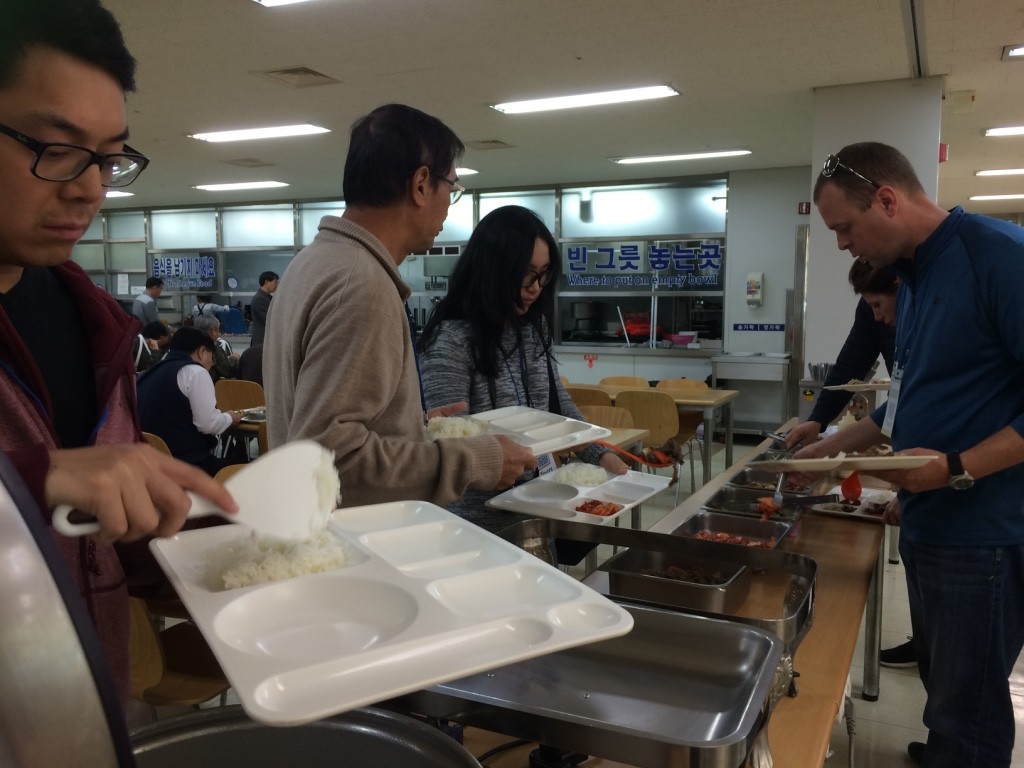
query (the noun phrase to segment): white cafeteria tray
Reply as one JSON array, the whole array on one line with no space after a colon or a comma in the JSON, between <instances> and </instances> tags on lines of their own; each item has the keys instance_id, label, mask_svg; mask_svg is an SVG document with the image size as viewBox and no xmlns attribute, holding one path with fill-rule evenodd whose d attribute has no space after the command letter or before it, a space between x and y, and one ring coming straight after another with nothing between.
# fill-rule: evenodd
<instances>
[{"instance_id":1,"label":"white cafeteria tray","mask_svg":"<svg viewBox=\"0 0 1024 768\"><path fill-rule=\"evenodd\" d=\"M875 471L905 469L919 467L936 458L936 455L903 455L899 454L886 456L851 456L841 453L836 456L814 459L785 459L766 461L752 461L748 466L757 469L774 472L825 472L834 470L845 471L859 470L868 473Z\"/></svg>"},{"instance_id":2,"label":"white cafeteria tray","mask_svg":"<svg viewBox=\"0 0 1024 768\"><path fill-rule=\"evenodd\" d=\"M235 524L183 532L171 538L152 540L151 548L220 663L248 716L268 725L298 725L460 677L575 646L625 634L633 627L632 615L597 592L512 544L428 502L405 501L336 510L328 528L348 545L350 565L342 569L233 590L223 590L212 584L208 564L213 550L236 537L251 535L247 527Z\"/></svg>"},{"instance_id":3,"label":"white cafeteria tray","mask_svg":"<svg viewBox=\"0 0 1024 768\"><path fill-rule=\"evenodd\" d=\"M551 452L565 450L610 436L611 430L545 411L524 406L508 406L494 410L472 414L470 418L489 424L488 433L497 435L504 434L530 450L536 456Z\"/></svg>"},{"instance_id":4,"label":"white cafeteria tray","mask_svg":"<svg viewBox=\"0 0 1024 768\"><path fill-rule=\"evenodd\" d=\"M558 471L552 472L503 492L488 501L486 506L535 516L598 524L609 523L668 486L671 478L667 476L648 474L630 470L624 475L613 475L606 472L607 481L595 486L572 485L557 481ZM576 511L577 506L589 499L613 502L622 505L622 509L610 516L602 516Z\"/></svg>"}]
</instances>

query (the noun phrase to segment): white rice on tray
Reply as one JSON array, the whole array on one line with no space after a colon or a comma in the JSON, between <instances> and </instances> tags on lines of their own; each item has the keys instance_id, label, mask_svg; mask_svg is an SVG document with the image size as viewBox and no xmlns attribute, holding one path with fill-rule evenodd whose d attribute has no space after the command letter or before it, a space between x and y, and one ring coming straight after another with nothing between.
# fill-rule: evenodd
<instances>
[{"instance_id":1,"label":"white rice on tray","mask_svg":"<svg viewBox=\"0 0 1024 768\"><path fill-rule=\"evenodd\" d=\"M605 470L599 466L583 463L570 463L558 469L552 477L552 479L566 484L580 486L594 486L602 484L608 480L608 476Z\"/></svg>"},{"instance_id":2,"label":"white rice on tray","mask_svg":"<svg viewBox=\"0 0 1024 768\"><path fill-rule=\"evenodd\" d=\"M485 433L489 428L485 422L467 417L457 416L435 417L429 419L426 426L428 433L432 439L449 438L470 437Z\"/></svg>"},{"instance_id":3,"label":"white rice on tray","mask_svg":"<svg viewBox=\"0 0 1024 768\"><path fill-rule=\"evenodd\" d=\"M342 568L347 565L348 553L345 544L329 532L323 531L307 540L291 540L262 535L252 532L246 536L241 536L222 545L211 553L209 570L211 582L229 590Z\"/></svg>"}]
</instances>

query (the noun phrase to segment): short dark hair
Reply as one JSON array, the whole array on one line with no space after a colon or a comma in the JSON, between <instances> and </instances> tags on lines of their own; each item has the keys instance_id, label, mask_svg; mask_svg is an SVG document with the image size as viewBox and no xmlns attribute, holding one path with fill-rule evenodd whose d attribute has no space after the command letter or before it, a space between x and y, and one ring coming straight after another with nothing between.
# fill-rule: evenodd
<instances>
[{"instance_id":1,"label":"short dark hair","mask_svg":"<svg viewBox=\"0 0 1024 768\"><path fill-rule=\"evenodd\" d=\"M148 277L145 283L145 288L147 289L155 287L163 287L164 283L163 279L158 277Z\"/></svg>"},{"instance_id":2,"label":"short dark hair","mask_svg":"<svg viewBox=\"0 0 1024 768\"><path fill-rule=\"evenodd\" d=\"M497 376L502 336L507 325L520 319L517 310L521 305L522 282L530 264L537 239L542 240L549 249L551 279L522 318L536 329L545 349L550 349L555 318L555 294L561 272L561 260L559 248L550 231L539 216L527 208L512 205L497 208L481 219L452 270L446 295L435 307L419 341L422 351L430 347L442 322L454 319L467 321L471 325L472 355L478 370L486 376Z\"/></svg>"},{"instance_id":3,"label":"short dark hair","mask_svg":"<svg viewBox=\"0 0 1024 768\"><path fill-rule=\"evenodd\" d=\"M176 331L171 338L168 347L171 350L176 350L185 352L191 354L201 347L213 352L215 343L209 335L196 328L188 326L183 326Z\"/></svg>"},{"instance_id":4,"label":"short dark hair","mask_svg":"<svg viewBox=\"0 0 1024 768\"><path fill-rule=\"evenodd\" d=\"M911 193L924 193L923 187L910 161L898 150L891 146L877 142L862 142L845 146L835 153L841 162L858 173L880 185L888 185L900 188ZM850 200L858 204L863 211L871 206L876 189L853 173L840 166L832 177L825 177L820 171L813 190L813 201L817 202L822 188L827 184L832 184L842 190Z\"/></svg>"},{"instance_id":5,"label":"short dark hair","mask_svg":"<svg viewBox=\"0 0 1024 768\"><path fill-rule=\"evenodd\" d=\"M159 321L152 321L145 324L142 330L143 337L149 339L158 339L169 335L170 332L165 324Z\"/></svg>"},{"instance_id":6,"label":"short dark hair","mask_svg":"<svg viewBox=\"0 0 1024 768\"><path fill-rule=\"evenodd\" d=\"M266 283L275 280L279 280L279 275L272 271L264 271L259 275L258 282L261 287Z\"/></svg>"},{"instance_id":7,"label":"short dark hair","mask_svg":"<svg viewBox=\"0 0 1024 768\"><path fill-rule=\"evenodd\" d=\"M17 75L18 67L29 49L34 46L46 46L76 57L96 66L108 73L119 83L124 92L135 91L135 60L126 47L120 27L114 16L96 0L0 0L0 87L8 85Z\"/></svg>"},{"instance_id":8,"label":"short dark hair","mask_svg":"<svg viewBox=\"0 0 1024 768\"><path fill-rule=\"evenodd\" d=\"M856 259L850 268L848 279L856 294L870 293L877 294L895 293L898 287L898 280L896 275L885 267L874 268L869 264Z\"/></svg>"},{"instance_id":9,"label":"short dark hair","mask_svg":"<svg viewBox=\"0 0 1024 768\"><path fill-rule=\"evenodd\" d=\"M386 104L354 122L343 175L343 196L347 206L383 207L399 202L405 194L407 180L419 167L426 166L432 174L435 188L450 172L452 167L465 151L465 146L452 130L438 119L412 107L399 104Z\"/></svg>"}]
</instances>

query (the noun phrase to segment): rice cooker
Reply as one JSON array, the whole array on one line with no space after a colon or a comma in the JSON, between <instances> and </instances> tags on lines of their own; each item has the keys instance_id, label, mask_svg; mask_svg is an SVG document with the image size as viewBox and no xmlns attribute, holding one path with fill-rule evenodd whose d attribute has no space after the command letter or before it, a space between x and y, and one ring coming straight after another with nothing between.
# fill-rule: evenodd
<instances>
[{"instance_id":1,"label":"rice cooker","mask_svg":"<svg viewBox=\"0 0 1024 768\"><path fill-rule=\"evenodd\" d=\"M478 762L449 736L409 717L370 709L358 710L295 728L273 728L252 722L239 707L215 708L180 717L166 718L129 733L98 638L76 587L31 496L7 457L0 451L0 621L0 762L4 768L159 768L188 765L192 768L276 768L281 765L334 766L342 754L350 768L377 768L381 765L413 765L425 768L481 768Z\"/></svg>"}]
</instances>

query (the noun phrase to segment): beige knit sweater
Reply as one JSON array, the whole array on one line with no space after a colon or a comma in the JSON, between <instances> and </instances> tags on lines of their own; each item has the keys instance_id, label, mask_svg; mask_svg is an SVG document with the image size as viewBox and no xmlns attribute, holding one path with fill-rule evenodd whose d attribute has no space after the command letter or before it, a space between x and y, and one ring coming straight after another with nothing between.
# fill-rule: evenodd
<instances>
[{"instance_id":1,"label":"beige knit sweater","mask_svg":"<svg viewBox=\"0 0 1024 768\"><path fill-rule=\"evenodd\" d=\"M502 457L498 441L489 436L432 442L426 439L415 358L404 302L411 292L382 244L370 232L342 218L325 216L315 240L298 254L282 277L270 309L264 347L264 380L268 404L268 428L271 447L299 438L313 439L335 451L344 507L412 498L446 505L460 498L467 488L493 489L501 475Z\"/></svg>"}]
</instances>

